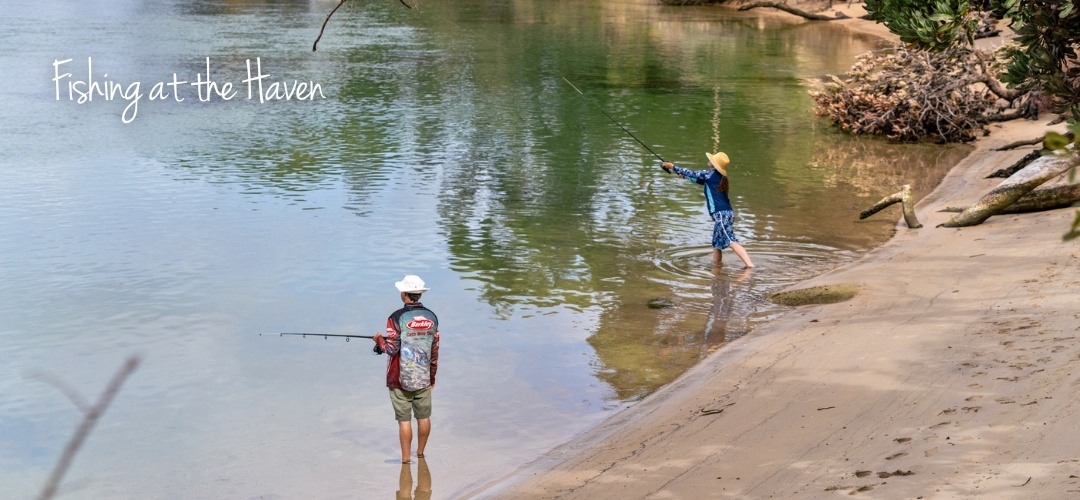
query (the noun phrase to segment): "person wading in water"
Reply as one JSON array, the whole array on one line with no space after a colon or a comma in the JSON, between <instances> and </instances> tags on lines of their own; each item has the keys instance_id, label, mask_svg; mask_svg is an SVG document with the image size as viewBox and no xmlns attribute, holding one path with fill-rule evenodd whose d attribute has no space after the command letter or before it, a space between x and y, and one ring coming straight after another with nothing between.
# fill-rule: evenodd
<instances>
[{"instance_id":1,"label":"person wading in water","mask_svg":"<svg viewBox=\"0 0 1080 500\"><path fill-rule=\"evenodd\" d=\"M408 275L395 284L404 306L391 314L387 321L385 338L380 331L374 337L375 346L372 350L377 354L385 354L389 356L386 373L386 381L398 426L402 463L410 463L410 450L413 434L411 422L414 413L417 421L417 458L423 458L430 431L430 417L432 410L432 392L435 386L440 340L437 315L420 303L421 294L427 291L424 281L415 275Z\"/></svg>"},{"instance_id":2,"label":"person wading in water","mask_svg":"<svg viewBox=\"0 0 1080 500\"><path fill-rule=\"evenodd\" d=\"M661 162L662 168L669 173L673 172L686 179L704 186L704 194L706 198L707 209L714 223L712 239L713 255L713 262L718 265L722 262L722 250L730 247L741 260L747 268L755 267L745 249L740 243L733 230L734 213L728 196L729 182L726 169L730 162L728 156L721 151L714 154L706 153L709 169L695 171L676 166L673 162Z\"/></svg>"}]
</instances>

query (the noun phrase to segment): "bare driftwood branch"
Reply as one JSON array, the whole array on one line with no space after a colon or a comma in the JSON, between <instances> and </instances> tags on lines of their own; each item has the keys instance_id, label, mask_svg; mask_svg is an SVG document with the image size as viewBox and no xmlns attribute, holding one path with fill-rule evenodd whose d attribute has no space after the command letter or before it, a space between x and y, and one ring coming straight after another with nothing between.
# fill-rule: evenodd
<instances>
[{"instance_id":1,"label":"bare driftwood branch","mask_svg":"<svg viewBox=\"0 0 1080 500\"><path fill-rule=\"evenodd\" d=\"M1066 172L1071 168L1080 166L1080 156L1070 151L1062 153L1043 156L1033 162L1028 166L1015 174L985 195L979 200L939 227L963 227L977 225L1004 209L1045 182Z\"/></svg>"},{"instance_id":2,"label":"bare driftwood branch","mask_svg":"<svg viewBox=\"0 0 1080 500\"><path fill-rule=\"evenodd\" d=\"M996 149L993 151L1004 151L1014 149L1020 147L1040 144L1045 140L1045 136L1027 140L1017 141L1006 145ZM1062 135L1064 135L1070 142L1074 140L1075 136L1071 130Z\"/></svg>"},{"instance_id":3,"label":"bare driftwood branch","mask_svg":"<svg viewBox=\"0 0 1080 500\"><path fill-rule=\"evenodd\" d=\"M1026 140L1017 141L998 148L993 151L1004 151L1018 148L1019 147L1034 145L1042 143L1045 137L1038 137L1038 138Z\"/></svg>"},{"instance_id":4,"label":"bare driftwood branch","mask_svg":"<svg viewBox=\"0 0 1080 500\"><path fill-rule=\"evenodd\" d=\"M139 363L139 356L131 356L114 376L96 403L84 411L84 417L72 438L68 442L62 455L56 464L38 499L45 500L53 498L65 473L81 445L93 428L97 421L108 407L126 379L137 367Z\"/></svg>"},{"instance_id":5,"label":"bare driftwood branch","mask_svg":"<svg viewBox=\"0 0 1080 500\"><path fill-rule=\"evenodd\" d=\"M1025 93L1018 89L1008 89L999 81L995 78L989 75L984 73L973 79L970 81L982 83L992 92L999 97L1011 101L1015 100Z\"/></svg>"},{"instance_id":6,"label":"bare driftwood branch","mask_svg":"<svg viewBox=\"0 0 1080 500\"><path fill-rule=\"evenodd\" d=\"M1080 202L1080 184L1062 184L1049 187L1038 187L1008 206L997 212L997 215L1036 212L1070 207ZM962 212L965 207L947 207L939 212Z\"/></svg>"},{"instance_id":7,"label":"bare driftwood branch","mask_svg":"<svg viewBox=\"0 0 1080 500\"><path fill-rule=\"evenodd\" d=\"M827 21L850 18L841 12L837 12L835 17L828 16L807 12L787 5L782 3L774 2L755 2L755 3L744 5L738 8L739 11L744 11L756 8L773 8L787 12L804 18L809 20L822 21Z\"/></svg>"},{"instance_id":8,"label":"bare driftwood branch","mask_svg":"<svg viewBox=\"0 0 1080 500\"><path fill-rule=\"evenodd\" d=\"M860 213L860 220L865 219L875 214L885 208L893 204L898 203L902 203L902 210L905 221L908 227L913 229L922 227L915 214L910 185L904 185L901 190L884 198L868 209Z\"/></svg>"},{"instance_id":9,"label":"bare driftwood branch","mask_svg":"<svg viewBox=\"0 0 1080 500\"><path fill-rule=\"evenodd\" d=\"M1028 114L1026 109L1017 109L1012 111L1003 113L988 114L984 118L986 122L991 123L1010 121L1024 117Z\"/></svg>"}]
</instances>

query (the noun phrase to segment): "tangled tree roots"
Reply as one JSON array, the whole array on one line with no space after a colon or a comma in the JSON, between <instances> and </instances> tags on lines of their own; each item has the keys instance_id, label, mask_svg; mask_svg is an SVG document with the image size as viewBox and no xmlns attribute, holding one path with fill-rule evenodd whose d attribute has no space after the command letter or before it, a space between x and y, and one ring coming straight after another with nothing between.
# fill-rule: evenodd
<instances>
[{"instance_id":1,"label":"tangled tree roots","mask_svg":"<svg viewBox=\"0 0 1080 500\"><path fill-rule=\"evenodd\" d=\"M1001 91L1000 84L986 73L985 68L993 64L993 57L990 53L964 48L937 53L898 47L887 51L866 53L860 56L843 80L830 74L824 90L809 92L817 105L817 116L826 116L841 129L856 135L879 135L896 142L913 142L927 136L943 142L964 142L973 140L990 114L998 112L997 103L1000 97L1015 99L1015 95L1000 96L991 91L995 86Z\"/></svg>"}]
</instances>

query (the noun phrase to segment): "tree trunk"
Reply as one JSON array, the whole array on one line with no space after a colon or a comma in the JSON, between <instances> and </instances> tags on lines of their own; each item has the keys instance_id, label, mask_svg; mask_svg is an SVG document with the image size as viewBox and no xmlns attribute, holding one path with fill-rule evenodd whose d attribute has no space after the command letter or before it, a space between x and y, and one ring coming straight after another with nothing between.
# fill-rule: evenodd
<instances>
[{"instance_id":1,"label":"tree trunk","mask_svg":"<svg viewBox=\"0 0 1080 500\"><path fill-rule=\"evenodd\" d=\"M884 198L868 209L860 213L860 220L867 218L887 207L898 202L902 204L902 210L905 221L908 227L913 229L922 227L915 214L910 185L904 185L900 191Z\"/></svg>"},{"instance_id":2,"label":"tree trunk","mask_svg":"<svg viewBox=\"0 0 1080 500\"><path fill-rule=\"evenodd\" d=\"M966 227L980 224L993 215L998 213L1043 183L1066 172L1071 168L1080 165L1080 156L1071 151L1043 156L1015 174L985 195L979 200L939 227Z\"/></svg>"},{"instance_id":3,"label":"tree trunk","mask_svg":"<svg viewBox=\"0 0 1080 500\"><path fill-rule=\"evenodd\" d=\"M1013 214L1043 211L1070 207L1080 202L1080 184L1062 184L1049 187L1040 187L1031 191L1010 205L1002 209L998 214ZM959 207L947 207L940 212L962 212L965 208Z\"/></svg>"}]
</instances>

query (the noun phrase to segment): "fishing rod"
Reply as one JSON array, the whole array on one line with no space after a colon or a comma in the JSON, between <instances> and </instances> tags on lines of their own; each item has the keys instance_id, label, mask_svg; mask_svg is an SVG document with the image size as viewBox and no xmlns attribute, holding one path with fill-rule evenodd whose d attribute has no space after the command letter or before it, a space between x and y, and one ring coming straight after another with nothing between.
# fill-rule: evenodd
<instances>
[{"instance_id":1,"label":"fishing rod","mask_svg":"<svg viewBox=\"0 0 1080 500\"><path fill-rule=\"evenodd\" d=\"M662 162L666 161L656 153L647 145L628 130L591 100L587 98L583 92L574 85L574 84L564 77L561 78L581 95L598 110L607 117L615 124L634 139L652 154ZM671 172L664 169L669 175Z\"/></svg>"},{"instance_id":2,"label":"fishing rod","mask_svg":"<svg viewBox=\"0 0 1080 500\"><path fill-rule=\"evenodd\" d=\"M329 337L341 337L345 338L347 342L352 338L356 338L373 339L375 336L355 335L327 334L317 333L309 333L299 332L297 333L278 333L279 336L290 335L297 336L301 336L305 338L310 335L316 337L320 336L325 339Z\"/></svg>"}]
</instances>

